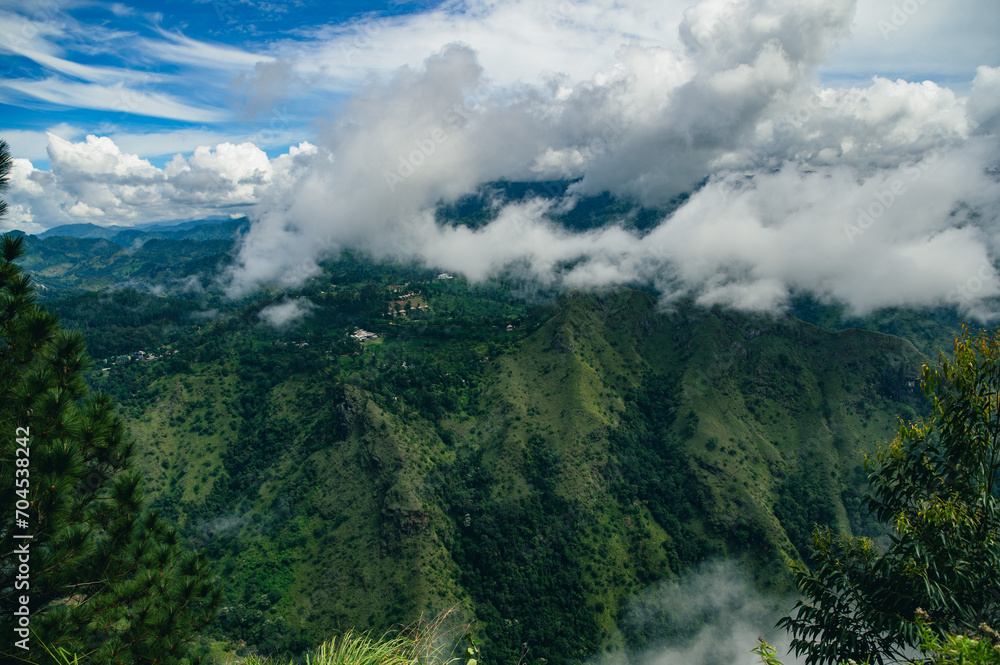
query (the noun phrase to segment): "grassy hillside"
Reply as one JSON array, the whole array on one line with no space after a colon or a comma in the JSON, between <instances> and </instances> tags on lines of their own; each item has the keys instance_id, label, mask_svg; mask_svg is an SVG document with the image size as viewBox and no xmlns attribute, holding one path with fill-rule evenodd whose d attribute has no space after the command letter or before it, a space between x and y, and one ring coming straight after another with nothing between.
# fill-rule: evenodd
<instances>
[{"instance_id":1,"label":"grassy hillside","mask_svg":"<svg viewBox=\"0 0 1000 665\"><path fill-rule=\"evenodd\" d=\"M380 265L348 253L324 264L324 272L294 293L265 292L238 303L221 298L209 276L232 249L222 239L152 239L133 251L99 240L54 237L37 241L35 276L56 285L42 296L68 327L81 328L99 361L89 380L118 399L130 424L154 504L219 563L228 600L214 635L251 651L299 653L348 628L379 630L457 605L459 617L475 621L487 663L515 663L526 653L554 664L582 661L601 649L641 649L679 630L655 610L634 621L636 595L713 557L735 558L762 590L790 591L784 560L805 557L813 523L877 536L881 530L858 510L866 482L861 455L892 439L899 418L914 419L925 407L915 378L926 353L954 333L955 320L909 312L881 313L846 329L844 316L830 308L795 309L824 328L789 315L755 315L679 304L665 312L648 293L627 289L565 294L545 305L530 305L504 280L474 285L421 266ZM268 326L261 313L299 298L304 315L283 327ZM888 327L919 333L920 350L904 339L875 331ZM379 336L363 344L351 336L360 327ZM63 270L77 252L82 268Z\"/></svg>"},{"instance_id":2,"label":"grassy hillside","mask_svg":"<svg viewBox=\"0 0 1000 665\"><path fill-rule=\"evenodd\" d=\"M353 299L346 284L297 329L278 331L260 324L250 310L199 324L178 338L167 360L113 367L92 380L119 397L129 417L156 502L197 546L205 546L224 568L229 604L219 624L220 635L265 651L300 650L346 627L379 629L460 603L485 638L488 662L516 662L527 643L533 655L555 663L580 661L601 648L640 647L670 632L670 626L623 626L627 600L659 579L671 578L711 555L737 556L764 588L789 589L783 559L800 557L814 521L863 531L857 500L864 483L859 454L892 437L898 417L913 417L922 407L913 378L922 357L910 343L891 336L853 330L832 333L789 317L766 317L684 308L667 315L643 292L625 290L596 294L572 293L533 315L488 290L424 284L425 300L452 316L369 321L381 334L379 342L360 345L338 327L337 298ZM488 312L504 314L489 325Z\"/></svg>"},{"instance_id":3,"label":"grassy hillside","mask_svg":"<svg viewBox=\"0 0 1000 665\"><path fill-rule=\"evenodd\" d=\"M790 582L781 561L802 556L813 522L861 530L868 528L858 511L861 453L891 438L899 417L913 417L923 404L912 378L922 358L911 344L898 338L856 331L829 333L795 320L687 310L670 316L657 314L654 301L642 293L625 291L598 296L574 294L564 298L546 323L498 363L489 391L490 406L474 440L481 450L471 463L480 498L471 519L487 519L487 527L463 531L463 546L500 542L497 558L478 556L462 563L477 570L469 585L481 617L495 630L494 649L504 644L502 663L513 657L519 643L557 644L565 616L599 624L600 645L640 647L670 627L644 626L644 634L619 634L617 629L625 601L654 580L674 576L706 557L720 554L740 558L764 587L787 592ZM546 588L546 563L537 565L530 543L540 537L560 570L572 570L574 599ZM505 618L515 611L520 616L549 617L551 622L510 629ZM489 530L497 513L517 516L521 531ZM531 581L519 595L506 581L520 573Z\"/></svg>"},{"instance_id":4,"label":"grassy hillside","mask_svg":"<svg viewBox=\"0 0 1000 665\"><path fill-rule=\"evenodd\" d=\"M202 277L214 274L231 260L230 254L235 239L246 226L245 218L222 223L205 223L191 228L114 230L115 234L99 233L95 236L74 237L73 225L66 227L66 234L47 237L26 236L26 255L20 263L39 285L40 297L49 300L131 284L155 288L158 292L203 293Z\"/></svg>"}]
</instances>

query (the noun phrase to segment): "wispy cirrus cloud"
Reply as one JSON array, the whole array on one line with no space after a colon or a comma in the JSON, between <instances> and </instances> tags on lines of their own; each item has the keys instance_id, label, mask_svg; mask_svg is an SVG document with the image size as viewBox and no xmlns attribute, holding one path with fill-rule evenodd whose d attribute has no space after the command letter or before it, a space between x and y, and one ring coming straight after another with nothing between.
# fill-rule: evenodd
<instances>
[{"instance_id":1,"label":"wispy cirrus cloud","mask_svg":"<svg viewBox=\"0 0 1000 665\"><path fill-rule=\"evenodd\" d=\"M0 86L0 94L7 104L23 100L33 100L61 106L107 111L120 114L124 113L199 123L219 122L228 118L229 114L224 110L193 106L185 103L175 96L146 90L123 83L107 85L90 82L75 82L56 77L49 77L42 80L7 79ZM158 75L150 74L148 78L152 80Z\"/></svg>"},{"instance_id":2,"label":"wispy cirrus cloud","mask_svg":"<svg viewBox=\"0 0 1000 665\"><path fill-rule=\"evenodd\" d=\"M121 30L77 20L68 7L53 5L39 8L22 7L22 13L0 12L0 50L20 59L19 69L28 75L6 77L0 81L0 100L12 106L88 109L192 123L218 123L231 119L232 115L224 97L216 95L195 102L190 93L192 88L224 90L237 71L269 58L234 47L200 42L147 25L145 31L153 30L155 37L142 36L138 30Z\"/></svg>"},{"instance_id":3,"label":"wispy cirrus cloud","mask_svg":"<svg viewBox=\"0 0 1000 665\"><path fill-rule=\"evenodd\" d=\"M265 54L258 54L227 45L208 43L190 38L181 34L159 29L157 39L143 38L138 44L147 55L159 62L199 69L209 69L230 77L239 72L251 69L259 62L270 62L274 58Z\"/></svg>"}]
</instances>

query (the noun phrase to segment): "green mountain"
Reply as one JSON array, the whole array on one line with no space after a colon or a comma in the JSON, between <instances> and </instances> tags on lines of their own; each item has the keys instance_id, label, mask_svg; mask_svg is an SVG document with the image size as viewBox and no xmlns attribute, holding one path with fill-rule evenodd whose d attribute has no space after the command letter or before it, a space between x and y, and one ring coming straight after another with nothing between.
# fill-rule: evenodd
<instances>
[{"instance_id":1,"label":"green mountain","mask_svg":"<svg viewBox=\"0 0 1000 665\"><path fill-rule=\"evenodd\" d=\"M62 225L46 230L38 235L39 238L46 238L55 236L80 238L109 239L121 231L128 229L130 227L118 226L114 225L108 226L100 226L90 223L80 223Z\"/></svg>"},{"instance_id":2,"label":"green mountain","mask_svg":"<svg viewBox=\"0 0 1000 665\"><path fill-rule=\"evenodd\" d=\"M193 238L200 239L231 237L235 230L246 226L248 222L246 217L224 220L201 220L170 224L157 223L140 225L132 227L118 226L100 226L89 223L70 224L54 227L39 234L37 238L66 237L80 239L105 239L124 246L132 245L137 239L143 240L155 237L167 237L175 239Z\"/></svg>"},{"instance_id":3,"label":"green mountain","mask_svg":"<svg viewBox=\"0 0 1000 665\"><path fill-rule=\"evenodd\" d=\"M106 239L85 239L57 236L42 240L29 235L25 243L27 254L21 264L32 276L43 299L48 300L130 285L134 288L178 293L200 291L205 275L213 275L230 260L233 238L183 239L150 238L137 247L125 247Z\"/></svg>"},{"instance_id":4,"label":"green mountain","mask_svg":"<svg viewBox=\"0 0 1000 665\"><path fill-rule=\"evenodd\" d=\"M83 330L96 361L90 383L116 396L129 422L154 505L218 563L228 600L213 636L263 652L299 652L347 628L382 630L457 605L483 639L488 663L516 663L528 648L532 660L579 663L602 649L642 650L678 633L667 617L629 618L638 594L714 558L735 559L761 590L781 594L793 591L784 561L806 557L811 527L817 523L878 537L882 530L858 509L866 483L861 457L893 439L899 418L914 419L926 408L915 376L937 340L950 339L957 323L944 313L882 312L848 329L836 309L802 305L799 310L824 328L791 315L755 315L682 304L667 312L647 293L631 289L569 293L529 307L514 283L435 279L438 271L411 265L383 265L345 252L296 293L264 293L239 303L223 300L210 278L230 257L232 240L154 239L133 250L95 239L30 239L25 265L56 286L41 295L67 326ZM266 322L268 311L294 305L300 315L279 328ZM917 332L920 345L876 330L886 325ZM360 327L379 336L363 343L351 336Z\"/></svg>"}]
</instances>

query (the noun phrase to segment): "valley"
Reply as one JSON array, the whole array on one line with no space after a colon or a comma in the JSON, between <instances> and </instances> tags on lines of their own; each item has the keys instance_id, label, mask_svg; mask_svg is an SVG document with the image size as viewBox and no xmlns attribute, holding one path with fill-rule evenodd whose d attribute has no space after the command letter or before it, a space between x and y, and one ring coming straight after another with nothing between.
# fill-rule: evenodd
<instances>
[{"instance_id":1,"label":"valley","mask_svg":"<svg viewBox=\"0 0 1000 665\"><path fill-rule=\"evenodd\" d=\"M191 547L204 548L217 567L227 597L211 636L244 652L300 653L345 628L380 631L451 607L475 625L489 663L515 663L526 651L553 664L581 662L601 651L638 651L664 641L675 628L652 617L637 621L628 610L637 594L714 559L733 559L759 589L776 595L794 592L785 560L805 560L814 523L877 538L883 531L859 507L867 481L861 459L893 439L900 418L913 420L927 409L916 376L921 365L958 332L958 318L945 312L880 311L863 320L847 320L835 308L801 302L792 314L752 314L679 302L667 308L639 287L555 293L528 289L514 277L475 283L415 264L385 263L351 252L321 263L322 272L294 291L271 289L239 301L226 299L212 277L225 270L239 224L195 226L173 238L133 236L125 247L105 238L30 238L24 265L45 288L39 296L67 327L82 329L95 362L87 381L119 400L153 506L178 526ZM417 293L416 304L398 316L400 294ZM92 258L70 271L62 268L82 253ZM113 360L142 352L156 360ZM366 342L353 336L360 329L379 336Z\"/></svg>"}]
</instances>

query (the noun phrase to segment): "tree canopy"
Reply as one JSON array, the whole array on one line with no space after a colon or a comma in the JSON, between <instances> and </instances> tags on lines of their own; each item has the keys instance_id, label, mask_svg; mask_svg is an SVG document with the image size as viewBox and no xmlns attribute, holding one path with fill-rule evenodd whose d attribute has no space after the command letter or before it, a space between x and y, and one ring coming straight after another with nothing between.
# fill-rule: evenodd
<instances>
[{"instance_id":1,"label":"tree canopy","mask_svg":"<svg viewBox=\"0 0 1000 665\"><path fill-rule=\"evenodd\" d=\"M869 539L838 535L827 529L817 529L813 536L813 566L793 565L798 585L805 598L796 605L795 614L778 623L793 634L792 649L809 663L835 663L850 660L883 663L901 660L921 643L918 608L926 612L927 622L942 635L979 631L1000 621L1000 511L998 505L1000 462L1000 331L957 338L951 358L941 355L938 367L923 366L921 386L931 402L931 413L924 419L901 425L895 441L866 462L871 487L865 507L890 527L888 547L879 548Z\"/></svg>"},{"instance_id":2,"label":"tree canopy","mask_svg":"<svg viewBox=\"0 0 1000 665\"><path fill-rule=\"evenodd\" d=\"M10 154L8 144L4 141L0 139L0 192L5 191L9 185L9 174L12 167L12 158ZM5 200L0 200L0 217L7 213L7 204Z\"/></svg>"},{"instance_id":3,"label":"tree canopy","mask_svg":"<svg viewBox=\"0 0 1000 665\"><path fill-rule=\"evenodd\" d=\"M23 238L5 234L0 241L0 497L0 615L14 618L14 629L0 630L0 660L48 661L46 650L67 649L83 663L161 664L199 661L198 631L212 620L219 598L206 557L184 548L176 532L155 513L145 511L141 480L131 463L132 444L112 399L89 390L82 374L89 364L81 334L61 330L57 317L36 304L31 279L15 262L23 252ZM0 189L5 185L10 162L5 143L0 142Z\"/></svg>"}]
</instances>

